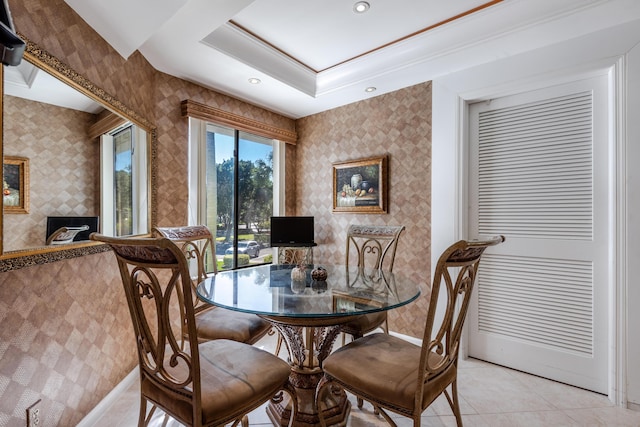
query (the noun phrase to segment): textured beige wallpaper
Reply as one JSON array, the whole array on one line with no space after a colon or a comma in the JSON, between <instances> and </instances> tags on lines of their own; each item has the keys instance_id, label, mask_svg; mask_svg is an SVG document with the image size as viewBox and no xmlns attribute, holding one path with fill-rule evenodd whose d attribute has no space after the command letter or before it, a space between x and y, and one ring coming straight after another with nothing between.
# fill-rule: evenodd
<instances>
[{"instance_id":1,"label":"textured beige wallpaper","mask_svg":"<svg viewBox=\"0 0 640 427\"><path fill-rule=\"evenodd\" d=\"M46 223L46 216L94 216L99 214L99 143L88 139L87 130L96 117L92 114L9 96L5 96L3 102L3 129L4 155L8 156L15 155L29 158L29 214L8 214L4 216L4 229L9 231L3 237L4 250L9 251L41 246L45 245Z\"/></svg>"},{"instance_id":2,"label":"textured beige wallpaper","mask_svg":"<svg viewBox=\"0 0 640 427\"><path fill-rule=\"evenodd\" d=\"M24 410L38 399L42 399L43 426L74 426L135 366L134 354L126 349L133 347L133 339L128 310L117 270L104 266L116 264L111 252L71 260L67 260L4 273L0 273L0 426L26 426Z\"/></svg>"},{"instance_id":3,"label":"textured beige wallpaper","mask_svg":"<svg viewBox=\"0 0 640 427\"><path fill-rule=\"evenodd\" d=\"M287 144L285 151L285 161L286 165L285 170L285 200L286 204L285 209L285 215L293 216L296 215L296 180L295 180L297 168L297 146Z\"/></svg>"},{"instance_id":4,"label":"textured beige wallpaper","mask_svg":"<svg viewBox=\"0 0 640 427\"><path fill-rule=\"evenodd\" d=\"M314 261L344 262L346 231L350 224L405 225L406 229L399 241L394 269L407 272L423 282L423 296L416 302L389 313L389 328L413 336L421 336L425 321L430 270L431 178L431 83L425 83L301 119L297 123L299 138L296 148L296 172L295 177L296 215L315 215L315 231L318 247L314 249ZM389 155L389 214L332 213L332 163L341 161L385 155Z\"/></svg>"}]
</instances>

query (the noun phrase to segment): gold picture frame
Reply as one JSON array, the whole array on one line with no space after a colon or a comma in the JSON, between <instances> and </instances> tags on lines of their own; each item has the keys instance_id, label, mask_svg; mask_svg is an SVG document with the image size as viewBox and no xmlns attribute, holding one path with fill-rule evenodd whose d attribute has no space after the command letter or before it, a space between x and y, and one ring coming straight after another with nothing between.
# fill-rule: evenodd
<instances>
[{"instance_id":1,"label":"gold picture frame","mask_svg":"<svg viewBox=\"0 0 640 427\"><path fill-rule=\"evenodd\" d=\"M388 156L371 157L363 159L333 163L333 212L341 212L383 214L388 212L387 192L388 178Z\"/></svg>"},{"instance_id":2,"label":"gold picture frame","mask_svg":"<svg viewBox=\"0 0 640 427\"><path fill-rule=\"evenodd\" d=\"M4 213L11 214L29 214L29 159L24 157L4 156L3 163L3 205Z\"/></svg>"}]
</instances>

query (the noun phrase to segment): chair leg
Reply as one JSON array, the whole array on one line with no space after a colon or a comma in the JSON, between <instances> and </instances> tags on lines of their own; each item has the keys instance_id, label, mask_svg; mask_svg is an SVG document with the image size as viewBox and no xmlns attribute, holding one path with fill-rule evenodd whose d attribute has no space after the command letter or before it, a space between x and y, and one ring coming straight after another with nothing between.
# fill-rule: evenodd
<instances>
[{"instance_id":1,"label":"chair leg","mask_svg":"<svg viewBox=\"0 0 640 427\"><path fill-rule=\"evenodd\" d=\"M145 398L141 395L140 400L140 406L139 417L138 426L140 427L144 427L146 424L146 406L147 402Z\"/></svg>"},{"instance_id":2,"label":"chair leg","mask_svg":"<svg viewBox=\"0 0 640 427\"><path fill-rule=\"evenodd\" d=\"M141 395L140 409L139 416L139 421L138 423L139 427L143 427L148 426L149 423L154 414L157 407L155 404L152 404L151 409L147 415L147 402L146 398Z\"/></svg>"},{"instance_id":3,"label":"chair leg","mask_svg":"<svg viewBox=\"0 0 640 427\"><path fill-rule=\"evenodd\" d=\"M457 380L454 380L451 385L451 397L446 390L444 391L445 395L456 418L457 427L463 427L462 421L459 403L459 400L457 392Z\"/></svg>"},{"instance_id":4,"label":"chair leg","mask_svg":"<svg viewBox=\"0 0 640 427\"><path fill-rule=\"evenodd\" d=\"M397 427L397 425L389 415L388 413L378 406L374 404L374 412L377 416L380 415L384 418L391 427ZM420 424L420 416L417 417L418 427ZM415 422L415 418L414 421L414 426L416 425Z\"/></svg>"}]
</instances>

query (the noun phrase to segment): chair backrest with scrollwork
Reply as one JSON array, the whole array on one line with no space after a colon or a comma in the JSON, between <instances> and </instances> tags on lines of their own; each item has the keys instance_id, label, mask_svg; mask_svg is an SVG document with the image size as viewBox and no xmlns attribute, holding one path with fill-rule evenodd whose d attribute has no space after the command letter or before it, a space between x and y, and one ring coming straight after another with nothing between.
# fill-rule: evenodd
<instances>
[{"instance_id":1,"label":"chair backrest with scrollwork","mask_svg":"<svg viewBox=\"0 0 640 427\"><path fill-rule=\"evenodd\" d=\"M200 412L200 370L194 308L192 304L184 301L192 301L193 286L186 259L183 254L181 248L167 238L115 238L92 233L91 239L108 244L115 253L134 329L140 369L142 389L143 395L147 387L175 397L175 401L187 401L194 406L194 415ZM177 326L182 321L188 332L184 337ZM180 310L182 318L176 319Z\"/></svg>"},{"instance_id":2,"label":"chair backrest with scrollwork","mask_svg":"<svg viewBox=\"0 0 640 427\"><path fill-rule=\"evenodd\" d=\"M346 264L350 266L350 259L356 258L358 267L367 269L392 271L393 269L398 241L400 235L405 228L404 226L392 226L358 225L353 224L349 227L347 235L346 250Z\"/></svg>"},{"instance_id":3,"label":"chair backrest with scrollwork","mask_svg":"<svg viewBox=\"0 0 640 427\"><path fill-rule=\"evenodd\" d=\"M425 375L420 377L427 382L432 378L436 377L457 362L463 325L466 317L482 254L489 247L505 241L503 236L498 236L489 240L467 241L461 240L448 247L441 255L437 263L432 284L430 299L423 339L420 366ZM444 316L438 316L437 312L444 312ZM445 309L439 308L440 304L445 304Z\"/></svg>"},{"instance_id":4,"label":"chair backrest with scrollwork","mask_svg":"<svg viewBox=\"0 0 640 427\"><path fill-rule=\"evenodd\" d=\"M179 245L186 257L191 269L194 284L198 284L211 274L217 274L217 265L215 253L215 243L210 229L204 225L192 225L194 226L171 227L153 227L154 234L159 235L168 239Z\"/></svg>"},{"instance_id":5,"label":"chair backrest with scrollwork","mask_svg":"<svg viewBox=\"0 0 640 427\"><path fill-rule=\"evenodd\" d=\"M153 227L153 234L167 238L179 246L188 264L193 286L192 303L196 314L200 312L211 308L211 306L198 298L195 291L199 283L208 277L208 274L217 274L217 260L215 254L215 245L212 234L207 226L203 225L194 225L192 226L168 227ZM187 334L186 324L183 320L183 335ZM184 319L184 312L181 313ZM183 297L180 293L178 297Z\"/></svg>"}]
</instances>

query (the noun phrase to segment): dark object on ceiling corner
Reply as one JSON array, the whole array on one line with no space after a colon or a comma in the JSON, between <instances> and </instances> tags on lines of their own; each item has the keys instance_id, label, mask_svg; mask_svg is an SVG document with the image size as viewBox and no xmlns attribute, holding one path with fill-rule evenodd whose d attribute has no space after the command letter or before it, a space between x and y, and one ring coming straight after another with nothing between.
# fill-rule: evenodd
<instances>
[{"instance_id":1,"label":"dark object on ceiling corner","mask_svg":"<svg viewBox=\"0 0 640 427\"><path fill-rule=\"evenodd\" d=\"M2 64L13 66L19 65L22 59L26 44L21 38L17 36L12 20L7 0L3 0L0 4L0 51Z\"/></svg>"}]
</instances>

